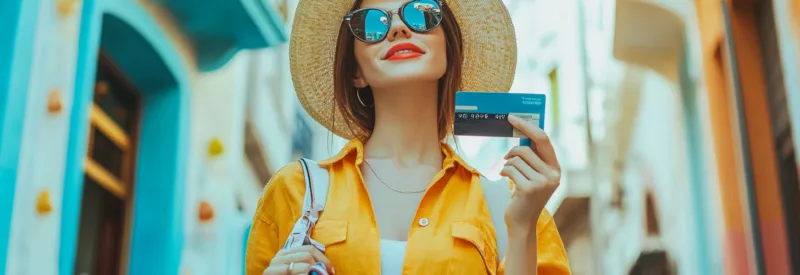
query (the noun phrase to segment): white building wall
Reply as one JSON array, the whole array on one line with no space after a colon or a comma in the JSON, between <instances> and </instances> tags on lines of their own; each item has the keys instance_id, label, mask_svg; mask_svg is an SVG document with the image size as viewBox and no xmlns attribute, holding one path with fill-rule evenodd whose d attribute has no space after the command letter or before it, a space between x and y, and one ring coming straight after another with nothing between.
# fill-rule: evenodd
<instances>
[{"instance_id":1,"label":"white building wall","mask_svg":"<svg viewBox=\"0 0 800 275\"><path fill-rule=\"evenodd\" d=\"M594 164L601 172L594 198L599 201L595 219L601 224L598 228L602 254L597 257L602 260L602 274L626 274L643 249L648 249L649 244L646 240L645 195L647 191L653 192L660 229L660 243L674 262L679 274L696 274L699 269L697 243L702 242L710 245L719 244L719 240L699 240L698 235L692 197L692 184L689 167L691 154L688 149L684 110L679 83L672 82L652 71L641 71L641 81L635 89L640 96L634 109L627 109L622 103L627 95L621 92L627 77L637 77L636 74L623 75L624 70L643 70L643 68L628 67L614 58L610 49L603 49L605 43L599 42L597 47L590 47L590 70L598 86L602 87L607 109L603 111L606 122L598 124L605 133L596 136L598 144L603 144ZM613 126L620 121L633 124L632 136L627 139L629 148L620 159L624 165L621 174L621 184L624 190L621 209L612 207L612 173L603 172L613 170L614 154L606 149L616 147L620 133ZM696 21L689 17L694 16L692 3L668 1L667 7L686 19L686 31L690 70L687 75L693 80L702 79L697 37ZM606 27L594 29L607 39L614 40L614 1L587 1L606 3L604 20L613 20ZM702 128L707 128L709 124L706 107L707 103L701 85L697 85L696 100ZM709 172L703 179L711 182L705 184L709 195L714 196L716 187L715 174ZM706 210L719 214L712 197L705 204ZM713 153L706 152L706 168L713 169ZM710 148L710 133L703 129L703 140L699 141ZM717 221L705 221L710 233L718 230ZM709 249L712 255L720 255L716 246Z\"/></svg>"},{"instance_id":2,"label":"white building wall","mask_svg":"<svg viewBox=\"0 0 800 275\"><path fill-rule=\"evenodd\" d=\"M244 229L251 222L253 208L239 211L237 205L241 189L254 189L259 184L250 175L249 166L243 165L244 153L244 123L247 89L247 65L244 55L239 55L218 71L198 75L192 84L191 107L190 145L187 175L184 226L185 237L182 269L197 274L228 274L241 268L240 257L235 257L241 254ZM213 220L205 224L198 220L198 209L202 201L208 202L213 208L215 216ZM223 145L223 155L213 157L208 155L209 144L214 139L219 139Z\"/></svg>"},{"instance_id":3,"label":"white building wall","mask_svg":"<svg viewBox=\"0 0 800 275\"><path fill-rule=\"evenodd\" d=\"M599 200L598 218L602 250L606 252L598 256L603 263L604 274L625 274L643 251L649 249L646 239L646 229L645 196L649 190L655 198L656 213L660 228L660 237L657 243L676 261L680 274L693 274L696 262L695 237L690 187L691 183L688 173L686 145L682 105L679 92L674 85L654 72L642 72L641 80L635 89L641 94L638 103L638 113L624 113L620 115L636 115L632 122L634 126L627 154L619 159L623 163L619 183L624 191L620 208L611 206L614 194L611 188L612 179L606 179L594 198ZM614 162L613 155L605 154L599 156L598 162Z\"/></svg>"},{"instance_id":4,"label":"white building wall","mask_svg":"<svg viewBox=\"0 0 800 275\"><path fill-rule=\"evenodd\" d=\"M193 111L192 158L188 178L191 187L187 187L186 237L183 270L191 270L192 274L237 274L241 271L244 230L251 222L264 183L259 181L244 153L244 129L246 120L253 124L258 134L269 170L272 174L285 165L295 160L292 154L293 133L296 126L296 112L302 112L291 84L288 62L288 45L281 45L268 49L241 53L223 68L217 71L198 76L193 97ZM341 139L333 139L330 132L306 116L302 118L311 122L313 132L312 145L314 150L309 158L324 159L338 151L344 143ZM197 209L201 199L212 203L218 217L209 224L197 223ZM223 155L212 158L206 155L209 142L214 138L221 139L225 149Z\"/></svg>"}]
</instances>

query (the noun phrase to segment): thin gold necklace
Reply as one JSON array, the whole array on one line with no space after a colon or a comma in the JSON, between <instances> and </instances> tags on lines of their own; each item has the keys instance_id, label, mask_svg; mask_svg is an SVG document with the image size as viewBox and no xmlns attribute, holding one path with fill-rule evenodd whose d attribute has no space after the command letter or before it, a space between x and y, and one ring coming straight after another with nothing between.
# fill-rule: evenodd
<instances>
[{"instance_id":1,"label":"thin gold necklace","mask_svg":"<svg viewBox=\"0 0 800 275\"><path fill-rule=\"evenodd\" d=\"M427 186L426 188L419 191L408 191L398 190L392 187L382 180L369 163L365 160L363 161L380 182L388 188L398 193L411 194L416 194L425 192L427 190Z\"/></svg>"}]
</instances>

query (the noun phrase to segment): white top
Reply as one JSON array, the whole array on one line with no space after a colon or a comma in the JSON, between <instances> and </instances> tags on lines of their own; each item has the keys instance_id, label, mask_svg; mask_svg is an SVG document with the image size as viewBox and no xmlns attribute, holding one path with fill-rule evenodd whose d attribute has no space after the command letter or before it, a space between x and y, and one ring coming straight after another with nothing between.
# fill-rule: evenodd
<instances>
[{"instance_id":1,"label":"white top","mask_svg":"<svg viewBox=\"0 0 800 275\"><path fill-rule=\"evenodd\" d=\"M508 235L504 217L505 210L511 201L510 190L504 182L493 182L481 176L481 182L483 189L485 199L491 215L491 219L496 231L497 252L499 261L504 258L508 244ZM407 249L407 241L401 241L391 240L380 238L381 275L401 275L404 263L405 254Z\"/></svg>"},{"instance_id":2,"label":"white top","mask_svg":"<svg viewBox=\"0 0 800 275\"><path fill-rule=\"evenodd\" d=\"M380 239L380 247L381 269L381 275L398 275L402 274L402 269L403 269L405 253L406 253L407 242L383 239Z\"/></svg>"}]
</instances>

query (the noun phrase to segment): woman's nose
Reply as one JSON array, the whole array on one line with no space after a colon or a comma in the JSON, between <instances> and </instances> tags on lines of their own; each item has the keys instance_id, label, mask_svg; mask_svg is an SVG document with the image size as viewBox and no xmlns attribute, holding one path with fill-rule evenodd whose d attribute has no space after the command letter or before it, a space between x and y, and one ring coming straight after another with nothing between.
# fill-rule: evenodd
<instances>
[{"instance_id":1,"label":"woman's nose","mask_svg":"<svg viewBox=\"0 0 800 275\"><path fill-rule=\"evenodd\" d=\"M405 24L400 17L398 13L393 13L392 23L387 34L387 41L392 42L398 38L405 38L407 39L411 37L411 31Z\"/></svg>"}]
</instances>

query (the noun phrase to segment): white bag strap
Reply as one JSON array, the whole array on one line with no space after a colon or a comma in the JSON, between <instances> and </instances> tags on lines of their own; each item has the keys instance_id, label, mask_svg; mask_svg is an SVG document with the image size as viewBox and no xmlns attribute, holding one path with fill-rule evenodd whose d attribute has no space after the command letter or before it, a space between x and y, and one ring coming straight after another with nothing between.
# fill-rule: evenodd
<instances>
[{"instance_id":1,"label":"white bag strap","mask_svg":"<svg viewBox=\"0 0 800 275\"><path fill-rule=\"evenodd\" d=\"M510 202L510 190L504 188L500 188L489 186L498 184L497 182L493 182L480 175L481 185L483 189L485 201L486 201L495 230L497 251L499 260L498 263L503 259L508 247L508 232L504 217L505 211ZM501 194L496 194L499 192L503 192L504 190L508 190Z\"/></svg>"},{"instance_id":2,"label":"white bag strap","mask_svg":"<svg viewBox=\"0 0 800 275\"><path fill-rule=\"evenodd\" d=\"M302 215L295 224L283 248L297 247L308 244L316 246L320 251L325 252L325 246L309 237L319 217L320 212L324 210L326 202L329 186L329 177L328 170L312 160L306 159L301 159L300 163L303 169L305 181L306 189L303 202Z\"/></svg>"},{"instance_id":3,"label":"white bag strap","mask_svg":"<svg viewBox=\"0 0 800 275\"><path fill-rule=\"evenodd\" d=\"M320 212L324 210L326 203L329 185L329 176L327 168L322 167L315 161L307 159L301 159L300 161L303 167L304 171L306 186L306 192L304 198L303 211L309 211L316 210L316 212Z\"/></svg>"}]
</instances>

